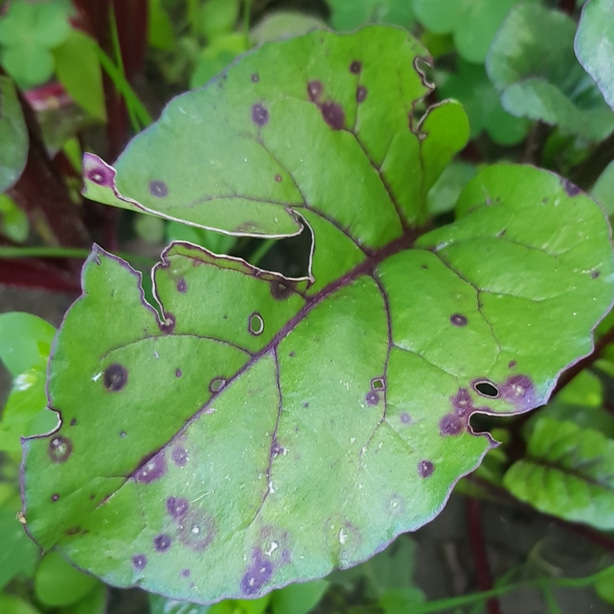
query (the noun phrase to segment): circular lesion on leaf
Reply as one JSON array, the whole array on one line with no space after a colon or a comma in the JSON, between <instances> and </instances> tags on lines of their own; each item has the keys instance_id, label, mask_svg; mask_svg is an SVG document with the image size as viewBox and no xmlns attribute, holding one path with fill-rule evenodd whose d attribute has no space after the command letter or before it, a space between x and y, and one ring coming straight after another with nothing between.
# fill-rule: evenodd
<instances>
[{"instance_id":1,"label":"circular lesion on leaf","mask_svg":"<svg viewBox=\"0 0 614 614\"><path fill-rule=\"evenodd\" d=\"M213 394L220 392L225 386L227 382L226 378L220 376L212 379L209 384L209 391Z\"/></svg>"},{"instance_id":2,"label":"circular lesion on leaf","mask_svg":"<svg viewBox=\"0 0 614 614\"><path fill-rule=\"evenodd\" d=\"M122 365L118 363L113 363L105 369L103 376L103 383L106 389L112 392L116 392L122 390L128 382L128 370Z\"/></svg>"},{"instance_id":3,"label":"circular lesion on leaf","mask_svg":"<svg viewBox=\"0 0 614 614\"><path fill-rule=\"evenodd\" d=\"M254 312L249 316L248 329L250 333L255 336L259 336L263 333L265 325L264 320L260 313Z\"/></svg>"},{"instance_id":4,"label":"circular lesion on leaf","mask_svg":"<svg viewBox=\"0 0 614 614\"><path fill-rule=\"evenodd\" d=\"M73 444L69 438L62 436L55 436L49 441L48 452L51 461L55 463L64 463L70 456L73 449Z\"/></svg>"}]
</instances>

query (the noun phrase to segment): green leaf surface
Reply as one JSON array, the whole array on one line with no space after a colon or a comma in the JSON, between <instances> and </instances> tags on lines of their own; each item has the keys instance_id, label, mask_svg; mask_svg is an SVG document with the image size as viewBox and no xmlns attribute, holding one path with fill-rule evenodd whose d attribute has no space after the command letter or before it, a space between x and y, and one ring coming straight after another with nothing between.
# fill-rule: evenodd
<instances>
[{"instance_id":1,"label":"green leaf surface","mask_svg":"<svg viewBox=\"0 0 614 614\"><path fill-rule=\"evenodd\" d=\"M611 161L603 171L595 183L591 191L591 195L603 206L609 216L614 215L614 161Z\"/></svg>"},{"instance_id":2,"label":"green leaf surface","mask_svg":"<svg viewBox=\"0 0 614 614\"><path fill-rule=\"evenodd\" d=\"M4 235L16 243L22 243L26 241L29 233L29 221L27 216L7 194L0 194L0 234Z\"/></svg>"},{"instance_id":3,"label":"green leaf surface","mask_svg":"<svg viewBox=\"0 0 614 614\"><path fill-rule=\"evenodd\" d=\"M273 614L307 614L317 605L329 586L328 580L313 580L311 582L292 584L282 589L275 591L271 594L271 606Z\"/></svg>"},{"instance_id":4,"label":"green leaf surface","mask_svg":"<svg viewBox=\"0 0 614 614\"><path fill-rule=\"evenodd\" d=\"M267 12L263 18L250 30L250 39L253 44L259 44L293 36L305 34L313 30L318 29L326 28L327 24L321 18L299 11L281 10L279 11Z\"/></svg>"},{"instance_id":5,"label":"green leaf surface","mask_svg":"<svg viewBox=\"0 0 614 614\"><path fill-rule=\"evenodd\" d=\"M29 144L29 139L24 117L19 102L15 85L10 78L0 76L0 141L3 145L0 149L0 192L4 192L14 185L23 171L27 160ZM4 208L0 214L4 216Z\"/></svg>"},{"instance_id":6,"label":"green leaf surface","mask_svg":"<svg viewBox=\"0 0 614 614\"><path fill-rule=\"evenodd\" d=\"M234 28L238 18L240 5L239 0L206 0L202 6L199 13L199 30L207 41L211 42L220 36L230 33Z\"/></svg>"},{"instance_id":7,"label":"green leaf surface","mask_svg":"<svg viewBox=\"0 0 614 614\"><path fill-rule=\"evenodd\" d=\"M537 419L528 441L527 458L513 464L504 477L504 485L514 496L541 511L570 521L586 523L601 530L614 530L614 442L599 432L583 428L572 422L560 422L547 417Z\"/></svg>"},{"instance_id":8,"label":"green leaf surface","mask_svg":"<svg viewBox=\"0 0 614 614\"><path fill-rule=\"evenodd\" d=\"M13 595L4 593L0 593L0 611L4 614L39 614L39 610L27 602Z\"/></svg>"},{"instance_id":9,"label":"green leaf surface","mask_svg":"<svg viewBox=\"0 0 614 614\"><path fill-rule=\"evenodd\" d=\"M24 445L24 511L29 532L45 550L54 546L79 565L118 587L135 585L174 598L206 603L226 598L253 598L296 581L323 577L334 569L351 567L380 551L399 534L422 526L440 512L456 480L474 469L494 443L487 434L475 434L467 421L473 412L514 414L544 404L562 370L592 349L591 331L612 304L614 267L607 220L595 202L558 176L530 167L500 165L483 170L460 194L457 222L424 234L428 190L468 137L468 121L458 102L436 104L417 122L412 109L430 90L419 71L426 50L402 29L374 25L347 36L324 32L263 46L231 66L219 79L170 103L157 123L135 138L113 167L90 153L83 159L87 195L108 203L238 235L275 237L295 235L308 226L314 238L308 276L293 280L179 241L167 247L153 273L158 311L144 302L138 274L125 262L95 247L83 269L83 294L68 312L52 353L48 386L50 405L62 415L62 425L51 437L31 438Z\"/></svg>"},{"instance_id":10,"label":"green leaf surface","mask_svg":"<svg viewBox=\"0 0 614 614\"><path fill-rule=\"evenodd\" d=\"M504 21L491 46L486 64L489 77L500 93L503 107L509 112L519 117L525 117L558 126L565 132L581 135L595 141L602 140L614 130L614 114L575 58L573 44L576 25L572 18L561 12L536 4L519 4L512 9Z\"/></svg>"},{"instance_id":11,"label":"green leaf surface","mask_svg":"<svg viewBox=\"0 0 614 614\"><path fill-rule=\"evenodd\" d=\"M0 533L1 537L0 560L0 591L17 575L22 573L30 575L34 569L39 556L39 551L37 547L28 537L16 517L16 510L6 507L0 510Z\"/></svg>"},{"instance_id":12,"label":"green leaf surface","mask_svg":"<svg viewBox=\"0 0 614 614\"><path fill-rule=\"evenodd\" d=\"M77 30L72 30L65 41L54 50L54 56L57 76L73 100L89 113L93 117L102 121L106 116L101 69L96 48L96 42L88 36Z\"/></svg>"},{"instance_id":13,"label":"green leaf surface","mask_svg":"<svg viewBox=\"0 0 614 614\"><path fill-rule=\"evenodd\" d=\"M163 4L163 0L150 0L149 4L148 21L148 41L151 46L158 49L167 50L172 50L175 44L175 35L172 22Z\"/></svg>"},{"instance_id":14,"label":"green leaf surface","mask_svg":"<svg viewBox=\"0 0 614 614\"><path fill-rule=\"evenodd\" d=\"M446 167L438 179L432 187L428 194L428 210L433 215L444 213L453 210L460 194L465 185L474 177L477 171L475 165L465 162L454 162Z\"/></svg>"},{"instance_id":15,"label":"green leaf surface","mask_svg":"<svg viewBox=\"0 0 614 614\"><path fill-rule=\"evenodd\" d=\"M575 50L578 60L595 81L609 106L614 110L614 70L612 66L614 55L614 0L591 0L584 5L574 42Z\"/></svg>"},{"instance_id":16,"label":"green leaf surface","mask_svg":"<svg viewBox=\"0 0 614 614\"><path fill-rule=\"evenodd\" d=\"M609 572L600 577L595 584L595 589L600 598L607 603L614 605L614 565L609 568Z\"/></svg>"},{"instance_id":17,"label":"green leaf surface","mask_svg":"<svg viewBox=\"0 0 614 614\"><path fill-rule=\"evenodd\" d=\"M407 0L355 0L351 3L344 0L326 0L331 10L330 22L333 28L340 31L352 30L369 23L382 23L396 25L407 28L413 24L413 13L411 2Z\"/></svg>"}]
</instances>

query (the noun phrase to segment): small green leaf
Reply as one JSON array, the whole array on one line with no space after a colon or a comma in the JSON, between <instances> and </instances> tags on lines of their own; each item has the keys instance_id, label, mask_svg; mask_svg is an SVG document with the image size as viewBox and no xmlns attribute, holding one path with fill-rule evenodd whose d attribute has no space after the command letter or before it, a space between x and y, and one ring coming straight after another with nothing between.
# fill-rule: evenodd
<instances>
[{"instance_id":1,"label":"small green leaf","mask_svg":"<svg viewBox=\"0 0 614 614\"><path fill-rule=\"evenodd\" d=\"M260 44L271 41L305 34L312 30L326 28L326 24L321 18L298 11L282 10L265 13L264 17L250 30L250 39L253 44Z\"/></svg>"},{"instance_id":2,"label":"small green leaf","mask_svg":"<svg viewBox=\"0 0 614 614\"><path fill-rule=\"evenodd\" d=\"M235 58L246 50L246 44L245 35L238 33L221 35L215 39L213 43L204 48L198 57L195 69L190 81L190 88L196 88L202 86L224 70Z\"/></svg>"},{"instance_id":3,"label":"small green leaf","mask_svg":"<svg viewBox=\"0 0 614 614\"><path fill-rule=\"evenodd\" d=\"M13 81L9 78L0 75L0 141L3 145L0 149L0 192L4 192L14 185L23 171L27 160L29 144L29 139L26 125ZM2 214L6 214L6 201L4 207L0 210ZM6 225L6 220L2 220L2 225Z\"/></svg>"},{"instance_id":4,"label":"small green leaf","mask_svg":"<svg viewBox=\"0 0 614 614\"><path fill-rule=\"evenodd\" d=\"M614 565L610 567L610 571L599 577L598 581L594 584L595 590L601 599L607 603L614 605Z\"/></svg>"},{"instance_id":5,"label":"small green leaf","mask_svg":"<svg viewBox=\"0 0 614 614\"><path fill-rule=\"evenodd\" d=\"M211 42L223 35L229 34L235 27L238 18L240 5L239 0L206 0L200 9L199 20L200 31L207 41Z\"/></svg>"},{"instance_id":6,"label":"small green leaf","mask_svg":"<svg viewBox=\"0 0 614 614\"><path fill-rule=\"evenodd\" d=\"M599 432L582 428L572 422L561 422L545 417L537 420L528 441L527 459L515 462L504 477L504 485L514 496L541 511L574 522L582 522L601 530L614 530L614 442Z\"/></svg>"},{"instance_id":7,"label":"small green leaf","mask_svg":"<svg viewBox=\"0 0 614 614\"><path fill-rule=\"evenodd\" d=\"M580 135L595 141L601 140L614 130L614 114L576 60L573 48L575 23L569 16L558 11L534 4L519 4L512 9L497 34L490 49L486 64L488 75L500 93L503 107L509 112L519 117L525 117L558 126L565 131Z\"/></svg>"},{"instance_id":8,"label":"small green leaf","mask_svg":"<svg viewBox=\"0 0 614 614\"><path fill-rule=\"evenodd\" d=\"M355 0L351 2L344 0L326 0L331 10L330 22L333 28L340 31L347 31L371 23L381 23L397 25L408 29L413 23L413 12L410 0Z\"/></svg>"},{"instance_id":9,"label":"small green leaf","mask_svg":"<svg viewBox=\"0 0 614 614\"><path fill-rule=\"evenodd\" d=\"M63 556L57 552L51 551L44 555L40 561L34 576L34 590L38 600L48 606L64 606L74 604L91 592L100 583L97 579L79 571L65 560Z\"/></svg>"},{"instance_id":10,"label":"small green leaf","mask_svg":"<svg viewBox=\"0 0 614 614\"><path fill-rule=\"evenodd\" d=\"M39 614L39 610L27 602L13 595L0 592L0 611L4 614Z\"/></svg>"},{"instance_id":11,"label":"small green leaf","mask_svg":"<svg viewBox=\"0 0 614 614\"><path fill-rule=\"evenodd\" d=\"M26 241L29 233L29 221L27 216L7 194L0 194L0 233L16 243L22 243Z\"/></svg>"},{"instance_id":12,"label":"small green leaf","mask_svg":"<svg viewBox=\"0 0 614 614\"><path fill-rule=\"evenodd\" d=\"M163 0L150 0L149 5L148 40L151 47L168 51L172 50L175 44L175 34L171 20L163 5Z\"/></svg>"},{"instance_id":13,"label":"small green leaf","mask_svg":"<svg viewBox=\"0 0 614 614\"><path fill-rule=\"evenodd\" d=\"M384 594L379 600L379 605L382 607L384 614L407 614L412 611L415 606L426 602L426 598L424 594L420 589L413 587L391 590Z\"/></svg>"},{"instance_id":14,"label":"small green leaf","mask_svg":"<svg viewBox=\"0 0 614 614\"><path fill-rule=\"evenodd\" d=\"M595 183L591 191L591 195L604 207L608 215L610 216L614 215L614 161L611 161L603 171Z\"/></svg>"},{"instance_id":15,"label":"small green leaf","mask_svg":"<svg viewBox=\"0 0 614 614\"><path fill-rule=\"evenodd\" d=\"M102 121L106 116L101 69L95 42L92 38L77 30L71 30L70 34L63 43L54 49L54 54L57 77L73 100L82 107L93 117Z\"/></svg>"},{"instance_id":16,"label":"small green leaf","mask_svg":"<svg viewBox=\"0 0 614 614\"><path fill-rule=\"evenodd\" d=\"M446 167L436 182L432 187L428 194L428 209L431 214L436 215L453 210L460 194L465 185L474 177L477 171L476 167L472 164L464 162L455 162Z\"/></svg>"},{"instance_id":17,"label":"small green leaf","mask_svg":"<svg viewBox=\"0 0 614 614\"><path fill-rule=\"evenodd\" d=\"M609 106L614 110L614 72L612 68L612 58L614 58L614 0L590 0L584 4L581 17L575 38L575 51L579 61L595 81Z\"/></svg>"},{"instance_id":18,"label":"small green leaf","mask_svg":"<svg viewBox=\"0 0 614 614\"><path fill-rule=\"evenodd\" d=\"M22 526L16 518L17 508L10 509L6 507L0 510L0 531L2 547L0 549L0 592L9 581L19 574L31 575L33 571L39 556L39 549L26 534ZM0 609L3 613L8 610Z\"/></svg>"},{"instance_id":19,"label":"small green leaf","mask_svg":"<svg viewBox=\"0 0 614 614\"><path fill-rule=\"evenodd\" d=\"M271 595L271 605L273 614L307 614L317 605L329 586L328 580L314 580L309 582L298 584L292 584L282 589L274 591Z\"/></svg>"}]
</instances>

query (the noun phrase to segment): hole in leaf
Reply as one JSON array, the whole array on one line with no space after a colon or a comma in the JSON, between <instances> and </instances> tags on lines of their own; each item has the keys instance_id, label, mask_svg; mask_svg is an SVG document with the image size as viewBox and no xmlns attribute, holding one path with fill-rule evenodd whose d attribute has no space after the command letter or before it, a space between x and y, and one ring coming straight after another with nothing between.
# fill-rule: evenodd
<instances>
[{"instance_id":1,"label":"hole in leaf","mask_svg":"<svg viewBox=\"0 0 614 614\"><path fill-rule=\"evenodd\" d=\"M382 377L376 377L378 378L373 378L371 381L371 389L374 390L384 390L385 388L385 379Z\"/></svg>"},{"instance_id":2,"label":"hole in leaf","mask_svg":"<svg viewBox=\"0 0 614 614\"><path fill-rule=\"evenodd\" d=\"M217 377L212 379L209 385L209 391L212 393L216 393L222 390L226 383L226 379L222 377Z\"/></svg>"},{"instance_id":3,"label":"hole in leaf","mask_svg":"<svg viewBox=\"0 0 614 614\"><path fill-rule=\"evenodd\" d=\"M490 398L495 398L499 396L499 390L493 383L488 380L482 380L474 383L473 386L476 391L481 395Z\"/></svg>"},{"instance_id":4,"label":"hole in leaf","mask_svg":"<svg viewBox=\"0 0 614 614\"><path fill-rule=\"evenodd\" d=\"M259 313L255 312L255 313L251 314L249 320L249 331L252 335L257 336L261 334L264 330L264 321L262 317Z\"/></svg>"}]
</instances>

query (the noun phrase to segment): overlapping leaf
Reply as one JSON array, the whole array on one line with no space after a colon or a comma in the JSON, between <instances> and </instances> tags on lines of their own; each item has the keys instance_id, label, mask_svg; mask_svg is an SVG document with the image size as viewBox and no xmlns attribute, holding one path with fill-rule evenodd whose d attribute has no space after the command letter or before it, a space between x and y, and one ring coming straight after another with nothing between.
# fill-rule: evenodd
<instances>
[{"instance_id":1,"label":"overlapping leaf","mask_svg":"<svg viewBox=\"0 0 614 614\"><path fill-rule=\"evenodd\" d=\"M324 32L265 46L248 55L204 89L176 98L157 123L135 139L113 167L89 154L84 167L88 196L119 206L241 235L288 237L309 226L314 241L308 278L291 280L185 243L172 243L153 272L159 311L144 303L138 276L126 263L96 247L83 269L83 295L68 312L52 354L49 381L50 406L61 413L62 425L55 434L25 443L24 508L29 533L46 549L55 546L82 567L119 586L135 585L176 598L206 602L228 597L254 597L293 581L318 577L367 559L401 532L417 528L438 514L457 479L473 469L494 442L469 427L472 412L523 412L545 401L561 370L592 348L591 331L612 302L614 270L607 221L594 202L557 176L528 167L498 166L483 171L462 191L456 224L425 233L428 189L468 136L467 118L458 104L450 102L432 108L418 122L413 109L429 89L418 70L425 50L402 30L374 25L346 37Z\"/></svg>"}]
</instances>

